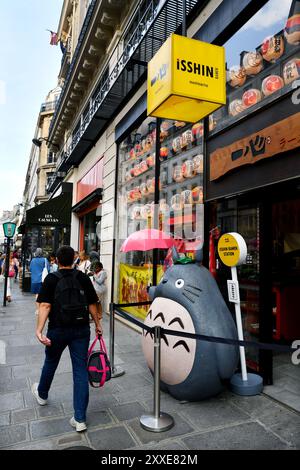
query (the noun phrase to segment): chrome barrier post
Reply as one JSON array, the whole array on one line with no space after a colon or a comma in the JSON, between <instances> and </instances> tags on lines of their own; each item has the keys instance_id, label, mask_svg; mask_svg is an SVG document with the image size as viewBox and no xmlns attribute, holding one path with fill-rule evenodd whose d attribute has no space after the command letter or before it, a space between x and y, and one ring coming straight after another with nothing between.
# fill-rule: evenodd
<instances>
[{"instance_id":1,"label":"chrome barrier post","mask_svg":"<svg viewBox=\"0 0 300 470\"><path fill-rule=\"evenodd\" d=\"M109 346L110 358L111 368L112 374L112 378L115 378L121 376L125 374L125 371L119 366L115 366L114 363L114 355L115 333L115 323L114 304L112 303L111 302L109 307L110 313L110 339L109 343L110 347Z\"/></svg>"},{"instance_id":2,"label":"chrome barrier post","mask_svg":"<svg viewBox=\"0 0 300 470\"><path fill-rule=\"evenodd\" d=\"M160 412L160 376L161 336L161 328L158 326L154 328L154 409L152 415L145 415L141 416L140 421L141 427L148 431L157 432L161 432L166 431L170 429L174 426L174 420L170 415L166 413Z\"/></svg>"}]
</instances>

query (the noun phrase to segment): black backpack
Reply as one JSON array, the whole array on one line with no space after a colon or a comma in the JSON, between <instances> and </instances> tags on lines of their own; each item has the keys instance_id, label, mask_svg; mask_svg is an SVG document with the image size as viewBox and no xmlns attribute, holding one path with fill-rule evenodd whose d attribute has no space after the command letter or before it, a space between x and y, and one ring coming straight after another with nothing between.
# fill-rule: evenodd
<instances>
[{"instance_id":1,"label":"black backpack","mask_svg":"<svg viewBox=\"0 0 300 470\"><path fill-rule=\"evenodd\" d=\"M83 288L78 280L79 271L74 270L71 275L65 275L58 271L53 274L59 279L55 289L54 298L54 307L56 314L57 323L63 326L79 326L89 324L89 313L88 302Z\"/></svg>"}]
</instances>

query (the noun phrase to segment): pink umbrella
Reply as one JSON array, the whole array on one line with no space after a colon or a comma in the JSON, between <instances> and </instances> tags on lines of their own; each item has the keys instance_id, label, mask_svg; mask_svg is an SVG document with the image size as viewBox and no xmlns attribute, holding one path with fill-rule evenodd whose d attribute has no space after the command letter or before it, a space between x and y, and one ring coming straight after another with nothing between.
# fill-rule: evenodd
<instances>
[{"instance_id":1,"label":"pink umbrella","mask_svg":"<svg viewBox=\"0 0 300 470\"><path fill-rule=\"evenodd\" d=\"M124 242L121 247L120 251L124 252L135 251L144 251L151 250L157 248L163 249L167 249L171 247L175 244L175 240L171 236L164 232L156 229L142 229L144 230L137 231L131 234Z\"/></svg>"}]
</instances>

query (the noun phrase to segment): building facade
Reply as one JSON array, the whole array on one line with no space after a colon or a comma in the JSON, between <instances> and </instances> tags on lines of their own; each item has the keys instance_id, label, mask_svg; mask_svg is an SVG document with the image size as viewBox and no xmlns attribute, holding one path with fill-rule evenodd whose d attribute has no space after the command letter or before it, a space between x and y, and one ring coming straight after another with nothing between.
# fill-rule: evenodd
<instances>
[{"instance_id":1,"label":"building facade","mask_svg":"<svg viewBox=\"0 0 300 470\"><path fill-rule=\"evenodd\" d=\"M156 250L140 253L120 254L121 242L133 231L153 225L154 204L159 205L159 229L166 224L174 235L183 220L190 233L178 248L187 253L195 250L195 244L204 246L204 264L218 256L216 246L219 235L227 231L238 231L245 237L248 247L247 264L240 269L243 324L246 338L255 341L283 342L298 339L300 323L288 298L293 299L300 282L298 247L300 229L298 223L299 193L299 132L297 80L300 76L299 59L299 2L235 0L186 1L187 36L225 47L228 73L227 88L227 105L202 122L196 123L161 120L147 117L147 64L171 33L182 34L183 2L170 0L117 1L113 0L64 2L59 28L67 46L71 43L68 62L62 64L60 74L64 84L49 131L49 140L59 147L56 171L48 189L51 198L60 194L62 183L73 183L71 243L74 248L98 248L108 276L111 299L119 303L147 300L147 286L158 281L166 263L166 252ZM247 366L262 374L266 383L272 383L273 353L256 349L247 351ZM217 259L212 269L226 299L226 281L230 275ZM130 312L144 319L145 311L137 309ZM190 205L190 213L182 214L184 204ZM197 219L199 231L193 236ZM285 276L290 269L292 276Z\"/></svg>"}]
</instances>

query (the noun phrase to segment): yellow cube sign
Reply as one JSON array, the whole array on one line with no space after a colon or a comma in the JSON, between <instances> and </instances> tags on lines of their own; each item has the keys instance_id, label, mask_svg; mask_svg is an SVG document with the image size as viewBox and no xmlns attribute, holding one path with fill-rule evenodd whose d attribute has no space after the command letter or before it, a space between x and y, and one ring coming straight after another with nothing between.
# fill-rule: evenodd
<instances>
[{"instance_id":1,"label":"yellow cube sign","mask_svg":"<svg viewBox=\"0 0 300 470\"><path fill-rule=\"evenodd\" d=\"M147 104L148 114L152 116L189 122L195 122L205 117L226 103L226 87L225 54L224 48L174 34L172 34L167 40L148 64L148 100Z\"/></svg>"}]
</instances>

